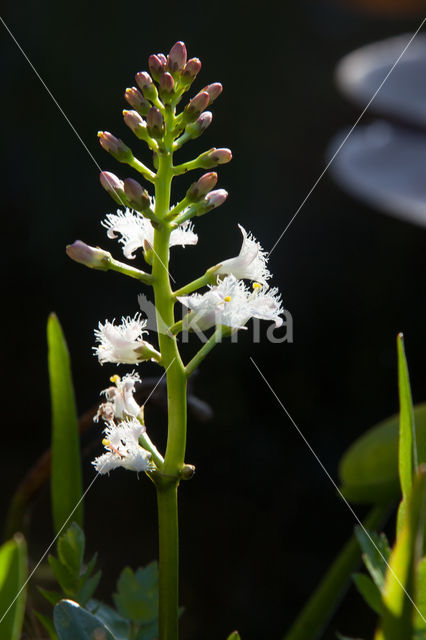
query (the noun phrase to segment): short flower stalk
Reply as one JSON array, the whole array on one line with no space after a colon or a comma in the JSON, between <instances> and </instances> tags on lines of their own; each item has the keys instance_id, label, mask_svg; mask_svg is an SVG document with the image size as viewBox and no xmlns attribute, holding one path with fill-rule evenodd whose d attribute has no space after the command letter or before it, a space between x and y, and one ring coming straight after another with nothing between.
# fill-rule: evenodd
<instances>
[{"instance_id":1,"label":"short flower stalk","mask_svg":"<svg viewBox=\"0 0 426 640\"><path fill-rule=\"evenodd\" d=\"M271 275L267 267L267 256L255 238L240 225L243 241L239 254L210 267L203 275L174 290L169 269L171 248L178 246L195 246L198 240L192 221L222 205L229 194L223 189L215 189L218 177L212 169L232 160L230 149L209 149L186 163L175 164L174 155L184 144L199 137L212 121L212 113L206 110L223 91L220 83L210 84L196 94L178 114L176 108L202 68L198 58L187 60L186 46L178 41L167 54L150 55L148 63L150 73L143 71L136 74L136 86L126 90L125 99L134 111L123 111L124 122L140 141L146 143L153 154L153 170L140 162L126 144L110 133L99 132L100 145L118 161L134 169L154 187L154 194L133 178L120 178L107 171L101 173L101 184L119 208L107 214L102 224L109 239L118 241L127 260L144 259L150 273L118 261L107 251L78 241L67 247L68 257L90 268L102 271L114 270L151 287L153 291L158 327L167 327L166 331L158 331L158 346L153 346L142 315L99 323L94 351L101 365L132 365L133 371L121 377L116 374L111 377L112 385L103 392L105 401L100 406L95 420L104 423L103 452L93 463L98 473L105 474L119 467L150 475L157 490L159 529L159 640L178 640L178 517L177 494L180 481L193 476L193 467L185 462L187 431L187 380L217 344L237 331L246 329L250 318L261 318L281 326L283 310L278 290L267 285ZM133 369L144 366L145 361L152 361L162 368L167 380L168 423L166 451L163 456L149 437L144 407L139 407L133 397L135 385L140 383L139 373ZM180 353L179 333L184 330L194 333L211 330L211 335L191 360L185 364ZM191 185L181 202L172 205L172 182L178 176L196 170L208 170ZM175 305L182 305L187 311L182 320L176 320Z\"/></svg>"}]
</instances>

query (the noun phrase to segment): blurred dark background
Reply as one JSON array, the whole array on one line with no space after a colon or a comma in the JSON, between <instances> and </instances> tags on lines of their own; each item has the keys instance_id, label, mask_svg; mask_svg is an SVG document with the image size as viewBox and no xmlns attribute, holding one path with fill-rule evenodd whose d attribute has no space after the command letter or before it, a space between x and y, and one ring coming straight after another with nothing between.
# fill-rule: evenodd
<instances>
[{"instance_id":1,"label":"blurred dark background","mask_svg":"<svg viewBox=\"0 0 426 640\"><path fill-rule=\"evenodd\" d=\"M182 631L184 640L218 640L238 627L244 640L280 638L353 528L354 520L248 358L253 358L333 477L342 453L361 432L397 410L395 336L404 330L415 402L426 400L425 284L426 231L378 213L348 197L325 176L271 256L270 266L294 322L294 343L252 343L251 331L241 333L238 344L218 347L204 364L194 384L197 394L214 408L214 419L206 424L190 418L187 461L197 466L196 477L181 488ZM134 73L146 68L149 53L168 50L177 39L185 40L190 56L200 57L204 66L193 91L210 82L221 81L225 91L213 107L214 123L205 135L182 152L182 158L213 146L233 148L234 162L220 169L219 185L231 192L226 205L197 222L199 246L173 250L173 273L181 285L221 259L235 255L240 247L239 221L270 249L323 169L326 145L339 128L353 124L360 111L337 93L332 76L340 56L365 43L418 28L426 2L405 3L403 13L395 3L346 3L315 1L272 3L178 3L47 2L3 4L3 18L102 168L124 177L132 175L99 148L96 131L106 128L138 148L122 119L123 90L134 83ZM136 313L139 287L134 281L82 268L67 259L64 246L77 238L102 246L121 258L120 246L107 239L99 220L116 207L99 185L97 168L3 27L0 62L2 82L2 149L3 395L2 514L19 479L49 444L50 418L46 356L45 324L50 310L57 312L69 341L79 411L92 407L116 367L100 367L90 351L97 321ZM157 557L154 489L146 479L120 470L96 482L85 500L85 519L89 551L98 550L104 576L99 596L109 596L122 565L139 566ZM371 636L374 619L353 589L323 637L334 638L336 629L352 636ZM36 561L52 537L47 487L35 502L27 529L32 561ZM99 427L84 438L84 473L86 487L94 475L89 461L101 451ZM146 411L149 428L161 442L165 427L165 412L149 404ZM142 376L159 373L149 365L140 369ZM176 198L183 194L185 180L176 182Z\"/></svg>"}]
</instances>

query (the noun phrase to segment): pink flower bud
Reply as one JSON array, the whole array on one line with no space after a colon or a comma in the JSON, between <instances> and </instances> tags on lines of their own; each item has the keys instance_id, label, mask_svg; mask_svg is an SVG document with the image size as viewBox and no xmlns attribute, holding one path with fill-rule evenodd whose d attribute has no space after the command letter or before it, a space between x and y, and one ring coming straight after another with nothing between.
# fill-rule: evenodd
<instances>
[{"instance_id":1,"label":"pink flower bud","mask_svg":"<svg viewBox=\"0 0 426 640\"><path fill-rule=\"evenodd\" d=\"M192 99L190 101L183 111L184 119L188 122L192 122L196 120L204 110L208 106L210 98L208 92L200 92Z\"/></svg>"},{"instance_id":2,"label":"pink flower bud","mask_svg":"<svg viewBox=\"0 0 426 640\"><path fill-rule=\"evenodd\" d=\"M127 88L125 92L125 98L131 107L137 111L142 116L146 115L151 105L143 96L140 92L135 86L131 88Z\"/></svg>"},{"instance_id":3,"label":"pink flower bud","mask_svg":"<svg viewBox=\"0 0 426 640\"><path fill-rule=\"evenodd\" d=\"M132 151L119 139L118 139L110 133L101 131L97 133L101 146L108 152L116 159L121 162L126 162L130 161L133 157Z\"/></svg>"},{"instance_id":4,"label":"pink flower bud","mask_svg":"<svg viewBox=\"0 0 426 640\"><path fill-rule=\"evenodd\" d=\"M184 43L179 41L174 44L169 53L167 63L167 68L173 73L180 71L185 67L187 60L187 52L186 47Z\"/></svg>"},{"instance_id":5,"label":"pink flower bud","mask_svg":"<svg viewBox=\"0 0 426 640\"><path fill-rule=\"evenodd\" d=\"M215 186L217 182L217 173L213 172L210 172L205 174L194 183L191 186L187 192L186 197L191 201L198 201L211 191Z\"/></svg>"},{"instance_id":6,"label":"pink flower bud","mask_svg":"<svg viewBox=\"0 0 426 640\"><path fill-rule=\"evenodd\" d=\"M161 75L159 83L160 96L170 97L173 93L175 83L173 77L169 72L166 72Z\"/></svg>"},{"instance_id":7,"label":"pink flower bud","mask_svg":"<svg viewBox=\"0 0 426 640\"><path fill-rule=\"evenodd\" d=\"M205 201L208 206L209 211L223 204L226 200L228 196L227 191L223 189L217 189L219 190L212 191L206 196Z\"/></svg>"},{"instance_id":8,"label":"pink flower bud","mask_svg":"<svg viewBox=\"0 0 426 640\"><path fill-rule=\"evenodd\" d=\"M138 211L142 211L147 208L150 204L150 199L148 194L146 190L135 180L131 178L124 179L124 191L128 201L131 206Z\"/></svg>"},{"instance_id":9,"label":"pink flower bud","mask_svg":"<svg viewBox=\"0 0 426 640\"><path fill-rule=\"evenodd\" d=\"M158 55L152 54L154 55L149 56L148 64L152 77L158 82L161 76L165 69L166 63L166 59L164 55L164 62Z\"/></svg>"},{"instance_id":10,"label":"pink flower bud","mask_svg":"<svg viewBox=\"0 0 426 640\"><path fill-rule=\"evenodd\" d=\"M208 169L212 168L220 164L224 164L231 161L232 157L232 153L229 149L223 148L219 149L213 148L203 154L199 158L199 165L201 168Z\"/></svg>"},{"instance_id":11,"label":"pink flower bud","mask_svg":"<svg viewBox=\"0 0 426 640\"><path fill-rule=\"evenodd\" d=\"M182 77L184 81L191 84L198 74L201 69L201 61L197 58L192 58L187 62L183 71Z\"/></svg>"},{"instance_id":12,"label":"pink flower bud","mask_svg":"<svg viewBox=\"0 0 426 640\"><path fill-rule=\"evenodd\" d=\"M221 83L212 83L204 88L202 91L208 93L209 95L209 104L210 106L222 92L223 88Z\"/></svg>"},{"instance_id":13,"label":"pink flower bud","mask_svg":"<svg viewBox=\"0 0 426 640\"><path fill-rule=\"evenodd\" d=\"M104 271L108 270L108 263L111 258L111 254L99 248L92 247L77 239L73 244L66 246L66 252L69 257L76 262L83 264L87 267Z\"/></svg>"},{"instance_id":14,"label":"pink flower bud","mask_svg":"<svg viewBox=\"0 0 426 640\"><path fill-rule=\"evenodd\" d=\"M122 205L126 203L123 202L124 196L124 185L122 181L114 174L109 172L104 171L100 173L100 181L102 186L113 199L116 203Z\"/></svg>"},{"instance_id":15,"label":"pink flower bud","mask_svg":"<svg viewBox=\"0 0 426 640\"><path fill-rule=\"evenodd\" d=\"M142 72L138 72L135 77L138 86L141 90L143 95L146 99L151 101L156 99L158 94L157 95L157 90L150 75L144 71Z\"/></svg>"},{"instance_id":16,"label":"pink flower bud","mask_svg":"<svg viewBox=\"0 0 426 640\"><path fill-rule=\"evenodd\" d=\"M141 126L145 129L145 122L139 114L135 111L131 111L123 110L123 115L125 123L135 134Z\"/></svg>"},{"instance_id":17,"label":"pink flower bud","mask_svg":"<svg viewBox=\"0 0 426 640\"><path fill-rule=\"evenodd\" d=\"M165 127L163 115L161 113L156 107L151 107L147 115L147 127L149 135L154 138L159 139L163 136Z\"/></svg>"}]
</instances>

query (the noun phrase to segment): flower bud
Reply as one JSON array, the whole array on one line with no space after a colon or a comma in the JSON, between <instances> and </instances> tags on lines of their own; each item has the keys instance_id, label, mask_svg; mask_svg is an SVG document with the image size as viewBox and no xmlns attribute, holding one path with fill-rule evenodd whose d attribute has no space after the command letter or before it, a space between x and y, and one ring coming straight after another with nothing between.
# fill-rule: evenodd
<instances>
[{"instance_id":1,"label":"flower bud","mask_svg":"<svg viewBox=\"0 0 426 640\"><path fill-rule=\"evenodd\" d=\"M224 164L231 161L232 157L232 153L229 149L223 148L218 149L213 148L199 156L199 165L201 168L208 169L212 168L220 164Z\"/></svg>"},{"instance_id":2,"label":"flower bud","mask_svg":"<svg viewBox=\"0 0 426 640\"><path fill-rule=\"evenodd\" d=\"M161 75L159 83L159 88L160 96L167 99L172 95L174 91L174 87L175 83L173 77L169 72L166 72Z\"/></svg>"},{"instance_id":3,"label":"flower bud","mask_svg":"<svg viewBox=\"0 0 426 640\"><path fill-rule=\"evenodd\" d=\"M195 139L199 137L208 127L211 124L213 116L210 111L206 111L201 114L197 120L193 123L188 124L186 128L185 127L185 132L189 135L191 139Z\"/></svg>"},{"instance_id":4,"label":"flower bud","mask_svg":"<svg viewBox=\"0 0 426 640\"><path fill-rule=\"evenodd\" d=\"M197 58L191 58L186 64L182 74L182 81L189 87L195 79L201 69L201 61Z\"/></svg>"},{"instance_id":5,"label":"flower bud","mask_svg":"<svg viewBox=\"0 0 426 640\"><path fill-rule=\"evenodd\" d=\"M221 83L212 83L204 88L202 91L208 93L209 95L209 103L207 104L211 105L223 91L223 88Z\"/></svg>"},{"instance_id":6,"label":"flower bud","mask_svg":"<svg viewBox=\"0 0 426 640\"><path fill-rule=\"evenodd\" d=\"M76 262L83 264L88 267L91 268L104 271L108 270L108 265L112 254L97 247L92 247L77 239L73 244L67 245L66 252L69 257Z\"/></svg>"},{"instance_id":7,"label":"flower bud","mask_svg":"<svg viewBox=\"0 0 426 640\"><path fill-rule=\"evenodd\" d=\"M146 72L138 72L135 77L137 83L142 92L143 96L148 100L152 101L157 99L158 93L156 88L150 75Z\"/></svg>"},{"instance_id":8,"label":"flower bud","mask_svg":"<svg viewBox=\"0 0 426 640\"><path fill-rule=\"evenodd\" d=\"M183 112L183 115L185 122L194 122L200 115L208 105L210 98L208 92L200 92L192 99L189 102L186 106Z\"/></svg>"},{"instance_id":9,"label":"flower bud","mask_svg":"<svg viewBox=\"0 0 426 640\"><path fill-rule=\"evenodd\" d=\"M151 105L143 96L140 92L135 86L131 88L127 88L124 95L126 100L129 104L134 109L141 115L144 116L146 115Z\"/></svg>"},{"instance_id":10,"label":"flower bud","mask_svg":"<svg viewBox=\"0 0 426 640\"><path fill-rule=\"evenodd\" d=\"M156 139L161 139L164 134L165 126L163 115L161 113L156 107L151 107L147 115L147 126L148 132L150 136Z\"/></svg>"},{"instance_id":11,"label":"flower bud","mask_svg":"<svg viewBox=\"0 0 426 640\"><path fill-rule=\"evenodd\" d=\"M122 181L114 174L109 172L104 171L100 173L100 181L102 186L107 192L113 198L116 203L123 205L124 191L124 185Z\"/></svg>"},{"instance_id":12,"label":"flower bud","mask_svg":"<svg viewBox=\"0 0 426 640\"><path fill-rule=\"evenodd\" d=\"M186 194L187 199L191 202L195 202L199 200L208 194L215 186L217 182L217 173L213 172L205 173L201 178L191 185Z\"/></svg>"},{"instance_id":13,"label":"flower bud","mask_svg":"<svg viewBox=\"0 0 426 640\"><path fill-rule=\"evenodd\" d=\"M127 125L138 138L143 139L144 135L146 131L146 123L138 113L137 111L133 111L123 110L123 115L125 124Z\"/></svg>"},{"instance_id":14,"label":"flower bud","mask_svg":"<svg viewBox=\"0 0 426 640\"><path fill-rule=\"evenodd\" d=\"M167 61L167 68L171 73L175 73L183 70L186 64L187 60L187 52L186 47L184 43L179 41L174 44L169 53Z\"/></svg>"},{"instance_id":15,"label":"flower bud","mask_svg":"<svg viewBox=\"0 0 426 640\"><path fill-rule=\"evenodd\" d=\"M134 209L138 211L142 211L146 209L150 206L150 199L147 191L135 180L131 178L124 179L124 191L127 199L129 203Z\"/></svg>"},{"instance_id":16,"label":"flower bud","mask_svg":"<svg viewBox=\"0 0 426 640\"><path fill-rule=\"evenodd\" d=\"M165 70L166 62L165 56L163 56L164 60L162 60L159 56L163 54L158 55L152 54L149 58L148 63L151 74L154 79L158 82L161 76Z\"/></svg>"},{"instance_id":17,"label":"flower bud","mask_svg":"<svg viewBox=\"0 0 426 640\"><path fill-rule=\"evenodd\" d=\"M120 162L127 162L133 159L133 154L129 147L128 147L119 139L118 139L109 132L99 131L98 136L101 146L108 152L117 160Z\"/></svg>"},{"instance_id":18,"label":"flower bud","mask_svg":"<svg viewBox=\"0 0 426 640\"><path fill-rule=\"evenodd\" d=\"M206 211L211 211L211 210L220 206L227 200L228 194L226 190L222 189L217 189L219 190L212 191L206 196L205 201L207 207Z\"/></svg>"}]
</instances>

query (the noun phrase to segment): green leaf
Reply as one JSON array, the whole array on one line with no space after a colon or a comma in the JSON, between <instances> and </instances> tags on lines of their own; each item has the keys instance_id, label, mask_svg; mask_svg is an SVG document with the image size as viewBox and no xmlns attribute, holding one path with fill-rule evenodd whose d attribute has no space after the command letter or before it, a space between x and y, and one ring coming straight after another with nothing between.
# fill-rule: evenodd
<instances>
[{"instance_id":1,"label":"green leaf","mask_svg":"<svg viewBox=\"0 0 426 640\"><path fill-rule=\"evenodd\" d=\"M75 523L74 521L60 537L59 536L57 547L58 558L62 564L66 566L73 575L80 576L83 561L85 546L85 537L81 528Z\"/></svg>"},{"instance_id":2,"label":"green leaf","mask_svg":"<svg viewBox=\"0 0 426 640\"><path fill-rule=\"evenodd\" d=\"M113 596L115 605L119 613L124 617L138 623L144 623L153 622L158 616L158 567L157 562L152 562L144 568L140 568L134 573L130 568L126 567L122 572L117 583L117 592Z\"/></svg>"},{"instance_id":3,"label":"green leaf","mask_svg":"<svg viewBox=\"0 0 426 640\"><path fill-rule=\"evenodd\" d=\"M135 640L157 640L159 632L158 620L147 624L143 624L138 631Z\"/></svg>"},{"instance_id":4,"label":"green leaf","mask_svg":"<svg viewBox=\"0 0 426 640\"><path fill-rule=\"evenodd\" d=\"M415 479L407 506L407 512L405 521L389 559L389 567L386 573L385 583L382 593L383 603L385 608L382 620L382 630L385 640L406 640L412 637L413 631L413 616L414 610L413 600L415 596L415 568L420 558L418 557L420 550L418 542L419 534L423 535L422 515L426 506L426 468L422 465Z\"/></svg>"},{"instance_id":5,"label":"green leaf","mask_svg":"<svg viewBox=\"0 0 426 640\"><path fill-rule=\"evenodd\" d=\"M398 500L400 495L400 486L398 472L399 413L367 431L350 446L341 459L339 467L339 473L341 484L341 489L345 497L352 502L375 504L392 500ZM426 403L415 406L414 412L419 463L426 462Z\"/></svg>"},{"instance_id":6,"label":"green leaf","mask_svg":"<svg viewBox=\"0 0 426 640\"><path fill-rule=\"evenodd\" d=\"M48 358L52 411L52 453L51 486L52 512L55 532L59 532L70 516L81 526L83 521L81 462L80 457L79 445L78 422L68 350L60 324L55 314L50 314L47 326L48 350Z\"/></svg>"},{"instance_id":7,"label":"green leaf","mask_svg":"<svg viewBox=\"0 0 426 640\"><path fill-rule=\"evenodd\" d=\"M411 392L408 369L404 347L403 336L400 332L397 337L398 371L398 381L400 412L399 445L399 475L403 499L407 499L411 492L413 480L413 473L418 469L416 436Z\"/></svg>"},{"instance_id":8,"label":"green leaf","mask_svg":"<svg viewBox=\"0 0 426 640\"><path fill-rule=\"evenodd\" d=\"M84 606L88 600L92 597L98 586L101 576L101 571L99 571L90 578L85 577L82 585L75 596L78 603Z\"/></svg>"},{"instance_id":9,"label":"green leaf","mask_svg":"<svg viewBox=\"0 0 426 640\"><path fill-rule=\"evenodd\" d=\"M128 640L130 634L131 626L129 621L121 616L112 608L94 599L92 599L87 603L86 608L104 623L104 625L113 633L115 640Z\"/></svg>"},{"instance_id":10,"label":"green leaf","mask_svg":"<svg viewBox=\"0 0 426 640\"><path fill-rule=\"evenodd\" d=\"M0 637L9 640L17 640L21 637L26 598L26 589L23 587L27 578L27 550L25 540L22 535L16 534L12 539L5 543L0 548Z\"/></svg>"},{"instance_id":11,"label":"green leaf","mask_svg":"<svg viewBox=\"0 0 426 640\"><path fill-rule=\"evenodd\" d=\"M227 640L241 640L241 638L238 632L236 631L234 631L228 636Z\"/></svg>"},{"instance_id":12,"label":"green leaf","mask_svg":"<svg viewBox=\"0 0 426 640\"><path fill-rule=\"evenodd\" d=\"M355 534L359 544L363 552L362 558L369 573L374 582L380 591L383 590L387 568L387 564L390 556L390 549L386 537L383 533L379 535L359 526L355 526Z\"/></svg>"},{"instance_id":13,"label":"green leaf","mask_svg":"<svg viewBox=\"0 0 426 640\"><path fill-rule=\"evenodd\" d=\"M54 613L54 622L55 628L60 640L117 640L110 631L98 617L81 608L77 603L70 600L63 600L55 606Z\"/></svg>"},{"instance_id":14,"label":"green leaf","mask_svg":"<svg viewBox=\"0 0 426 640\"><path fill-rule=\"evenodd\" d=\"M57 591L49 590L39 587L37 587L38 590L44 597L47 600L54 606L62 599L63 595Z\"/></svg>"},{"instance_id":15,"label":"green leaf","mask_svg":"<svg viewBox=\"0 0 426 640\"><path fill-rule=\"evenodd\" d=\"M417 566L416 579L416 603L421 615L416 611L415 614L415 627L419 630L426 630L426 622L423 620L426 619L426 557L423 557Z\"/></svg>"},{"instance_id":16,"label":"green leaf","mask_svg":"<svg viewBox=\"0 0 426 640\"><path fill-rule=\"evenodd\" d=\"M380 590L370 577L364 574L358 573L353 575L354 582L359 592L367 603L378 615L382 615L384 611Z\"/></svg>"},{"instance_id":17,"label":"green leaf","mask_svg":"<svg viewBox=\"0 0 426 640\"><path fill-rule=\"evenodd\" d=\"M48 558L48 562L61 588L65 594L69 596L73 595L78 587L79 579L76 575L71 572L69 568L61 563L55 556L49 555Z\"/></svg>"},{"instance_id":18,"label":"green leaf","mask_svg":"<svg viewBox=\"0 0 426 640\"><path fill-rule=\"evenodd\" d=\"M49 635L50 640L58 640L58 637L55 631L54 625L52 620L51 619L51 618L38 612L34 611L34 614L36 617L42 624L48 633Z\"/></svg>"}]
</instances>

